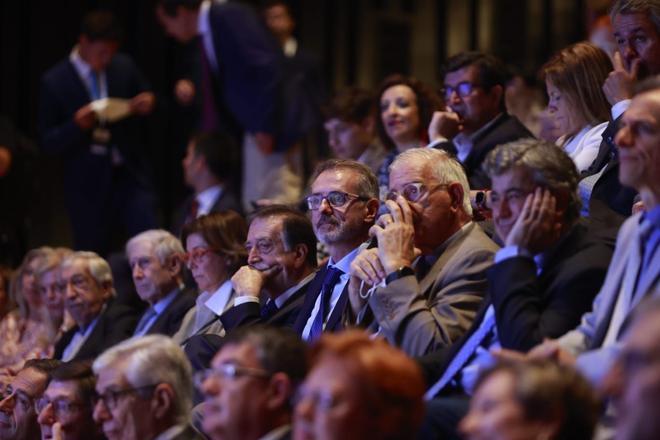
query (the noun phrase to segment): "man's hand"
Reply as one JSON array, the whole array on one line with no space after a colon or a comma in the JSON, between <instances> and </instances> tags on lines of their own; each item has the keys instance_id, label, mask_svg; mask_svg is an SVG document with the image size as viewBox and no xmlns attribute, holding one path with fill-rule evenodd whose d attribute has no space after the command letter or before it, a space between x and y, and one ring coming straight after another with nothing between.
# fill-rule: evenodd
<instances>
[{"instance_id":1,"label":"man's hand","mask_svg":"<svg viewBox=\"0 0 660 440\"><path fill-rule=\"evenodd\" d=\"M90 104L87 104L76 111L74 115L74 122L80 129L84 131L88 131L93 128L96 122L97 118L95 113Z\"/></svg>"},{"instance_id":2,"label":"man's hand","mask_svg":"<svg viewBox=\"0 0 660 440\"><path fill-rule=\"evenodd\" d=\"M516 246L525 249L534 255L544 250L549 244L554 243L558 237L561 230L561 224L557 221L556 204L556 198L546 189L537 188L534 192L528 195L525 201L522 211L514 224L505 241L505 246Z\"/></svg>"},{"instance_id":3,"label":"man's hand","mask_svg":"<svg viewBox=\"0 0 660 440\"><path fill-rule=\"evenodd\" d=\"M132 113L138 115L143 116L147 115L151 113L154 107L155 101L155 95L151 92L143 92L131 98L130 104L130 108Z\"/></svg>"},{"instance_id":4,"label":"man's hand","mask_svg":"<svg viewBox=\"0 0 660 440\"><path fill-rule=\"evenodd\" d=\"M270 268L265 271L261 271L250 266L246 265L241 267L233 276L231 280L233 288L238 296L249 296L260 297L263 285L269 273L274 268Z\"/></svg>"},{"instance_id":5,"label":"man's hand","mask_svg":"<svg viewBox=\"0 0 660 440\"><path fill-rule=\"evenodd\" d=\"M563 348L559 344L556 340L546 339L544 342L531 349L527 354L527 358L533 360L553 360L563 365L571 366L575 366L576 359L574 355Z\"/></svg>"},{"instance_id":6,"label":"man's hand","mask_svg":"<svg viewBox=\"0 0 660 440\"><path fill-rule=\"evenodd\" d=\"M605 94L610 104L613 105L620 101L632 98L632 90L637 81L640 62L639 57L633 60L629 70L625 67L620 51L615 51L613 58L613 64L614 70L610 72L602 87Z\"/></svg>"},{"instance_id":7,"label":"man's hand","mask_svg":"<svg viewBox=\"0 0 660 440\"><path fill-rule=\"evenodd\" d=\"M0 145L0 178L6 176L9 172L11 168L12 159L12 155L10 150L6 147Z\"/></svg>"},{"instance_id":8,"label":"man's hand","mask_svg":"<svg viewBox=\"0 0 660 440\"><path fill-rule=\"evenodd\" d=\"M183 106L187 106L191 105L194 99L196 91L194 83L190 80L186 79L181 79L176 82L174 90L174 95L176 100L179 104Z\"/></svg>"},{"instance_id":9,"label":"man's hand","mask_svg":"<svg viewBox=\"0 0 660 440\"><path fill-rule=\"evenodd\" d=\"M429 141L432 142L440 138L452 139L454 137L462 130L462 121L460 116L449 109L445 111L435 111L433 115L428 129Z\"/></svg>"},{"instance_id":10,"label":"man's hand","mask_svg":"<svg viewBox=\"0 0 660 440\"><path fill-rule=\"evenodd\" d=\"M378 256L386 275L404 266L411 266L413 262L422 252L414 246L414 237L413 214L408 202L399 194L395 202L390 200L385 202L390 213L380 217L378 223L370 228L370 236L377 236L378 244Z\"/></svg>"},{"instance_id":11,"label":"man's hand","mask_svg":"<svg viewBox=\"0 0 660 440\"><path fill-rule=\"evenodd\" d=\"M348 289L349 299L353 312L357 316L367 302L367 300L360 297L360 289L363 282L366 285L364 290L380 283L386 276L385 270L382 265L378 256L378 250L374 248L362 250L356 257L351 264L350 271L351 276Z\"/></svg>"}]
</instances>

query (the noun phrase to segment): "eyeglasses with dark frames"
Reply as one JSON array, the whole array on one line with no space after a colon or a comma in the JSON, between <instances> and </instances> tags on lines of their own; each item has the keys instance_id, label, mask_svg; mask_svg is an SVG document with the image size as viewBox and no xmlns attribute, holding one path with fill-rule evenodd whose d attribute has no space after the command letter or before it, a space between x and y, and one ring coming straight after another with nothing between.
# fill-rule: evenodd
<instances>
[{"instance_id":1,"label":"eyeglasses with dark frames","mask_svg":"<svg viewBox=\"0 0 660 440\"><path fill-rule=\"evenodd\" d=\"M313 194L307 197L306 199L309 210L318 210L324 199L334 208L340 208L347 204L349 201L356 200L364 201L369 200L369 198L355 194L339 191L331 191L326 194Z\"/></svg>"}]
</instances>

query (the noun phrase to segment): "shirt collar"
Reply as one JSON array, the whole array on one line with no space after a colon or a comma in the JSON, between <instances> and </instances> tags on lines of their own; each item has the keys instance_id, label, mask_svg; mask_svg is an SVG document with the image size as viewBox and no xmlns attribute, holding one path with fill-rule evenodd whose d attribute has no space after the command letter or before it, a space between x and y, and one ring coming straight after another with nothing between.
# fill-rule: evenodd
<instances>
[{"instance_id":1,"label":"shirt collar","mask_svg":"<svg viewBox=\"0 0 660 440\"><path fill-rule=\"evenodd\" d=\"M284 44L283 49L283 51L286 57L291 58L295 56L297 52L298 45L297 40L293 37L289 37Z\"/></svg>"},{"instance_id":2,"label":"shirt collar","mask_svg":"<svg viewBox=\"0 0 660 440\"><path fill-rule=\"evenodd\" d=\"M640 222L647 220L652 223L655 229L660 229L660 205L659 205L649 210L644 212L644 213L641 217Z\"/></svg>"},{"instance_id":3,"label":"shirt collar","mask_svg":"<svg viewBox=\"0 0 660 440\"><path fill-rule=\"evenodd\" d=\"M316 271L315 270L296 284L288 289L274 300L276 305L278 309L282 307L291 296L307 283L316 275Z\"/></svg>"},{"instance_id":4,"label":"shirt collar","mask_svg":"<svg viewBox=\"0 0 660 440\"><path fill-rule=\"evenodd\" d=\"M211 0L204 0L201 4L199 9L198 20L198 33L204 35L211 32L210 24L209 19L209 15L211 4Z\"/></svg>"},{"instance_id":5,"label":"shirt collar","mask_svg":"<svg viewBox=\"0 0 660 440\"><path fill-rule=\"evenodd\" d=\"M282 438L284 434L291 430L291 425L287 424L282 426L281 426L272 430L260 438L259 440L276 440Z\"/></svg>"},{"instance_id":6,"label":"shirt collar","mask_svg":"<svg viewBox=\"0 0 660 440\"><path fill-rule=\"evenodd\" d=\"M334 267L341 270L344 274L348 274L350 271L350 266L353 260L361 250L367 246L369 242L365 242L353 250L336 263L333 260L330 256L328 263L328 267Z\"/></svg>"},{"instance_id":7,"label":"shirt collar","mask_svg":"<svg viewBox=\"0 0 660 440\"><path fill-rule=\"evenodd\" d=\"M90 65L80 57L78 46L76 45L72 50L69 57L70 62L72 63L79 74L81 76L84 78L88 78L92 69Z\"/></svg>"},{"instance_id":8,"label":"shirt collar","mask_svg":"<svg viewBox=\"0 0 660 440\"><path fill-rule=\"evenodd\" d=\"M213 205L218 199L221 196L223 188L222 185L215 185L208 188L196 195L195 199L199 204L198 213L205 214L209 213Z\"/></svg>"},{"instance_id":9,"label":"shirt collar","mask_svg":"<svg viewBox=\"0 0 660 440\"><path fill-rule=\"evenodd\" d=\"M208 308L212 311L217 315L222 315L230 301L231 296L232 292L232 287L231 280L227 280L218 288L204 304Z\"/></svg>"}]
</instances>

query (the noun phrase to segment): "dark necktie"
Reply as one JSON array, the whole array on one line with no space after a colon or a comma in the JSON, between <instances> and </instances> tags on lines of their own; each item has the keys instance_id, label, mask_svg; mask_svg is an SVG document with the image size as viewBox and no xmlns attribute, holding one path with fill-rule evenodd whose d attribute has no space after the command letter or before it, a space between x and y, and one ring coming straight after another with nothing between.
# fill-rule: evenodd
<instances>
[{"instance_id":1,"label":"dark necktie","mask_svg":"<svg viewBox=\"0 0 660 440\"><path fill-rule=\"evenodd\" d=\"M261 315L262 320L266 321L272 317L278 310L278 308L274 301L269 299L266 303L261 309L260 315Z\"/></svg>"},{"instance_id":2,"label":"dark necktie","mask_svg":"<svg viewBox=\"0 0 660 440\"><path fill-rule=\"evenodd\" d=\"M328 268L323 281L320 297L320 306L317 314L314 318L310 331L308 340L313 341L319 338L323 331L323 325L326 320L331 305L330 300L334 288L343 272L343 271L332 266Z\"/></svg>"},{"instance_id":3,"label":"dark necktie","mask_svg":"<svg viewBox=\"0 0 660 440\"><path fill-rule=\"evenodd\" d=\"M206 53L206 49L202 38L198 39L201 63L201 76L202 108L201 120L200 123L202 131L215 131L218 127L218 113L215 102L214 90L213 85L212 72L208 57Z\"/></svg>"}]
</instances>

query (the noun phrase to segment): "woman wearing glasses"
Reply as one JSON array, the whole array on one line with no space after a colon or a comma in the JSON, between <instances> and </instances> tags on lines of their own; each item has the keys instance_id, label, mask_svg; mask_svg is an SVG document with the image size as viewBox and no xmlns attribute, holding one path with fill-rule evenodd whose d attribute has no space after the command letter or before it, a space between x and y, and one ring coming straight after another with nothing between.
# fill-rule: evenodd
<instances>
[{"instance_id":1,"label":"woman wearing glasses","mask_svg":"<svg viewBox=\"0 0 660 440\"><path fill-rule=\"evenodd\" d=\"M229 210L199 217L183 227L181 239L185 245L187 265L200 291L196 304L185 316L180 329L173 337L179 344L193 335L211 333L221 335L225 334L221 322L216 318L233 305L234 295L230 280L237 269L246 263L247 253L244 245L247 235L247 225L245 219L234 211Z\"/></svg>"},{"instance_id":2,"label":"woman wearing glasses","mask_svg":"<svg viewBox=\"0 0 660 440\"><path fill-rule=\"evenodd\" d=\"M388 77L383 81L379 89L378 97L380 116L376 121L377 131L380 140L385 147L391 151L386 157L378 172L379 184L382 200L388 190L389 178L389 167L397 155L408 149L422 147L428 145L427 128L435 111L442 107L441 99L422 83L416 79L396 74Z\"/></svg>"},{"instance_id":3,"label":"woman wearing glasses","mask_svg":"<svg viewBox=\"0 0 660 440\"><path fill-rule=\"evenodd\" d=\"M609 56L603 51L589 42L580 42L563 49L556 54L542 67L541 72L545 80L549 100L547 109L560 135L556 143L565 150L573 160L580 172L588 168L597 156L602 139L602 134L606 127L610 116L610 106L602 89L603 84L613 68Z\"/></svg>"}]
</instances>

